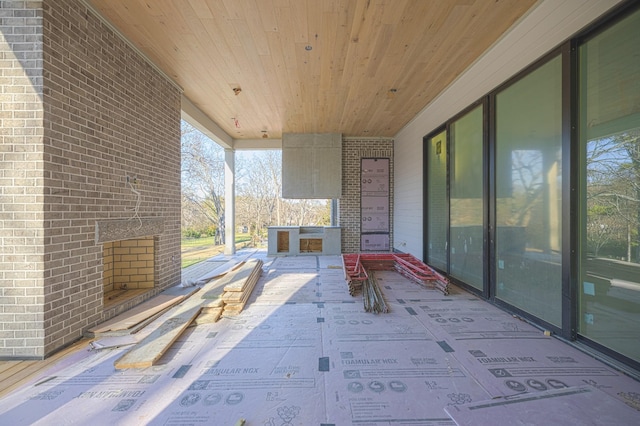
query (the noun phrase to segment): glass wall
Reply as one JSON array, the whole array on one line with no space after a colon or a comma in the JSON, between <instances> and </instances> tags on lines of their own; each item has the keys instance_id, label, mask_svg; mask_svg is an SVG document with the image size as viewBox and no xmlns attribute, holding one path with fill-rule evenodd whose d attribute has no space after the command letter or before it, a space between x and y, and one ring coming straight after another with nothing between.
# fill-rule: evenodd
<instances>
[{"instance_id":1,"label":"glass wall","mask_svg":"<svg viewBox=\"0 0 640 426\"><path fill-rule=\"evenodd\" d=\"M579 47L579 62L581 177L580 265L578 333L640 363L640 54L640 12L636 12L583 44Z\"/></svg>"},{"instance_id":2,"label":"glass wall","mask_svg":"<svg viewBox=\"0 0 640 426\"><path fill-rule=\"evenodd\" d=\"M449 128L450 142L449 162L450 170L450 275L480 290L483 290L484 255L483 232L484 211L483 202L483 107L479 106L452 123Z\"/></svg>"},{"instance_id":3,"label":"glass wall","mask_svg":"<svg viewBox=\"0 0 640 426\"><path fill-rule=\"evenodd\" d=\"M427 251L426 260L428 264L444 271L448 271L447 253L448 249L448 225L447 178L447 132L443 131L435 136L428 138L424 146L427 156L426 183L427 193Z\"/></svg>"},{"instance_id":4,"label":"glass wall","mask_svg":"<svg viewBox=\"0 0 640 426\"><path fill-rule=\"evenodd\" d=\"M437 131L425 138L425 261L492 299L523 311L566 338L577 338L635 366L640 365L640 35L640 7L630 5L607 26L600 25L558 49L560 53L530 67L519 77L490 93L487 102L445 122L447 131ZM491 137L483 139L487 129Z\"/></svg>"},{"instance_id":5,"label":"glass wall","mask_svg":"<svg viewBox=\"0 0 640 426\"><path fill-rule=\"evenodd\" d=\"M562 174L562 67L561 57L557 56L496 95L496 136L495 141L496 163L496 237L495 242L496 264L496 298L506 302L543 320L560 327L562 315L562 228L561 194Z\"/></svg>"}]
</instances>

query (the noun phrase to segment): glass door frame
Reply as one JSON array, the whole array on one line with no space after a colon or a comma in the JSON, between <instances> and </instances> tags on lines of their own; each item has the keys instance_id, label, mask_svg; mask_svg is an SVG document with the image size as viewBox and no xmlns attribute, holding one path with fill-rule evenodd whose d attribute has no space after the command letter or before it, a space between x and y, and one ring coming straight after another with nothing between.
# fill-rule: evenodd
<instances>
[{"instance_id":1,"label":"glass door frame","mask_svg":"<svg viewBox=\"0 0 640 426\"><path fill-rule=\"evenodd\" d=\"M446 130L447 152L447 240L451 237L450 207L450 175L449 164L450 124L479 105L483 103L484 133L483 165L484 257L484 282L482 291L453 279L454 283L492 303L524 319L542 329L549 330L564 340L588 348L592 348L603 354L639 370L640 365L626 357L578 333L580 276L581 239L580 230L582 182L579 126L580 122L578 49L580 45L640 8L636 2L623 2L581 32L557 47L491 91L485 96L425 136L423 141L423 259L427 262L429 252L428 241L429 218L428 213L428 155L427 144L429 139ZM561 326L554 325L496 298L496 235L496 95L559 55L561 63L561 168L561 217L562 222L561 239ZM449 249L447 249L447 269L440 272L448 274L450 267Z\"/></svg>"},{"instance_id":2,"label":"glass door frame","mask_svg":"<svg viewBox=\"0 0 640 426\"><path fill-rule=\"evenodd\" d=\"M489 102L488 171L489 188L488 213L488 245L489 249L488 272L488 300L500 307L511 312L568 340L574 340L576 328L575 299L572 295L575 291L573 268L575 268L571 256L574 252L575 224L576 212L571 208L575 204L572 200L576 195L572 185L576 184L571 162L576 148L572 140L575 124L571 115L575 89L571 87L573 69L571 65L572 58L575 54L575 48L572 52L570 42L562 45L551 51L492 91L488 96ZM557 326L527 312L496 297L497 291L497 266L496 247L497 231L496 154L496 97L502 91L526 77L560 55L562 66L561 74L562 82L561 107L562 183L561 187L562 195L561 209L562 213L562 239L561 272L562 282L561 325Z\"/></svg>"},{"instance_id":3,"label":"glass door frame","mask_svg":"<svg viewBox=\"0 0 640 426\"><path fill-rule=\"evenodd\" d=\"M446 155L446 182L447 224L446 234L447 244L446 262L447 266L446 270L435 267L433 268L448 275L450 270L451 224L450 191L451 173L450 163L451 141L451 125L478 107L482 107L483 124L482 135L483 144L482 148L483 158L483 195L482 199L483 223L483 282L482 291L453 277L447 276L451 281L457 285L472 293L477 294L486 299L490 297L488 281L490 275L488 265L489 259L489 240L488 236L489 214L489 155L489 132L488 125L490 116L488 96L484 96L447 121L444 125L440 126L423 138L423 163L427 168L429 164L429 153L428 144L431 139L441 133L446 131L446 145L445 149ZM423 245L423 259L427 260L429 256L428 232L429 228L429 199L428 172L425 167L423 175L423 228L424 232Z\"/></svg>"},{"instance_id":4,"label":"glass door frame","mask_svg":"<svg viewBox=\"0 0 640 426\"><path fill-rule=\"evenodd\" d=\"M570 46L570 57L571 73L569 82L571 119L570 137L571 141L571 240L571 267L570 271L571 287L567 293L572 299L566 304L570 307L569 317L565 320L570 323L571 328L564 337L569 340L593 349L640 372L640 363L614 350L579 333L578 328L579 317L582 313L580 305L579 294L581 287L581 261L583 248L581 240L582 202L581 198L586 192L586 181L583 183L583 171L580 127L585 117L581 116L583 112L580 103L580 59L578 54L580 46L588 42L599 35L604 31L616 25L628 16L640 10L640 5L636 2L628 1L614 8L566 44Z\"/></svg>"}]
</instances>

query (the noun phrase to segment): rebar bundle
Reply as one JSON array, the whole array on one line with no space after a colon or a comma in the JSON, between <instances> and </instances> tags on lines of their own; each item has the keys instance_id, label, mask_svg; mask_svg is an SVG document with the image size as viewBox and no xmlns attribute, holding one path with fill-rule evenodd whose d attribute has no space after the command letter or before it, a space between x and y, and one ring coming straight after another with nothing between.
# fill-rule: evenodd
<instances>
[{"instance_id":1,"label":"rebar bundle","mask_svg":"<svg viewBox=\"0 0 640 426\"><path fill-rule=\"evenodd\" d=\"M375 278L375 274L371 272L366 280L364 280L362 286L364 306L366 312L381 313L385 313L389 312L389 308L387 306L380 288Z\"/></svg>"}]
</instances>

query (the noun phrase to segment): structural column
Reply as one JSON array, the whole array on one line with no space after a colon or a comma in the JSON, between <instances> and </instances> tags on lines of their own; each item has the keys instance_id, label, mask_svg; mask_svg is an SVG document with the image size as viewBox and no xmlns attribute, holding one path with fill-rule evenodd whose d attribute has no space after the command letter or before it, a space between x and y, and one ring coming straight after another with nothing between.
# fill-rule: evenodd
<instances>
[{"instance_id":1,"label":"structural column","mask_svg":"<svg viewBox=\"0 0 640 426\"><path fill-rule=\"evenodd\" d=\"M231 255L235 254L235 151L232 149L225 149L225 214L225 244L224 255Z\"/></svg>"}]
</instances>

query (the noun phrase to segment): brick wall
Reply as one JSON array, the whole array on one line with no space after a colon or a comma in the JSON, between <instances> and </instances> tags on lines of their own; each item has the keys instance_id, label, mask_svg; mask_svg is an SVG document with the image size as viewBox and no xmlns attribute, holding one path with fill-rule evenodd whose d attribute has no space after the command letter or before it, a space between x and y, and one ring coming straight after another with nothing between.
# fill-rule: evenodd
<instances>
[{"instance_id":1,"label":"brick wall","mask_svg":"<svg viewBox=\"0 0 640 426\"><path fill-rule=\"evenodd\" d=\"M342 234L342 244L341 249L343 253L360 252L360 232L361 210L360 201L361 197L360 182L361 158L390 158L390 243L393 247L393 163L393 141L388 139L344 138L342 145L342 196L339 201L339 222Z\"/></svg>"},{"instance_id":2,"label":"brick wall","mask_svg":"<svg viewBox=\"0 0 640 426\"><path fill-rule=\"evenodd\" d=\"M4 3L16 8L12 20L3 19L3 51L5 59L24 50L24 58L3 62L2 94L13 93L7 100L16 113L10 121L3 121L2 158L2 178L11 180L9 189L1 189L2 212L11 211L11 216L1 216L0 277L3 281L0 318L0 357L40 358L78 339L85 329L105 319L102 296L102 245L95 242L95 221L132 218L138 199L127 184L126 176L135 176L140 194L138 216L164 218L164 231L157 237L158 290L180 282L180 92L77 0L57 0L53 2L23 1L3 2L2 14L9 14ZM20 42L17 34L27 39L32 33L34 41Z\"/></svg>"},{"instance_id":3,"label":"brick wall","mask_svg":"<svg viewBox=\"0 0 640 426\"><path fill-rule=\"evenodd\" d=\"M0 234L0 355L32 356L41 355L44 339L44 272L43 197L43 149L42 56L42 11L38 2L0 1Z\"/></svg>"}]
</instances>

